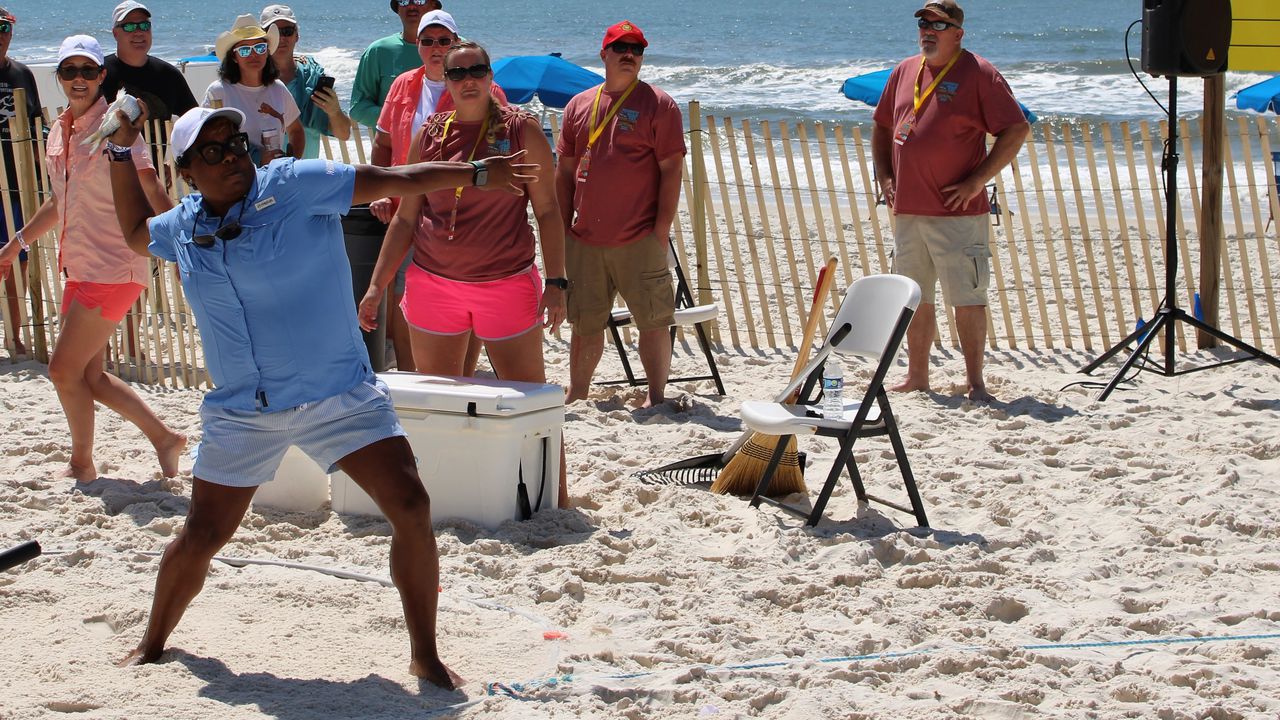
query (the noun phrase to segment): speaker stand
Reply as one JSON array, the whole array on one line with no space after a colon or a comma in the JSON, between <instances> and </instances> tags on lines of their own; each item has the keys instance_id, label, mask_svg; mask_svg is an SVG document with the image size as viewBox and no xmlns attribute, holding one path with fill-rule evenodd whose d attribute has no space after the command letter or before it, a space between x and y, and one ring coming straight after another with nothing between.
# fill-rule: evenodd
<instances>
[{"instance_id":1,"label":"speaker stand","mask_svg":"<svg viewBox=\"0 0 1280 720\"><path fill-rule=\"evenodd\" d=\"M1079 371L1089 375L1105 362L1137 341L1137 346L1120 369L1105 387L1097 399L1105 400L1133 368L1171 376L1232 364L1256 358L1280 369L1280 359L1254 347L1190 315L1177 306L1177 281L1176 213L1178 200L1176 184L1178 159L1177 147L1178 133L1176 121L1177 105L1177 76L1171 75L1169 81L1168 123L1169 131L1168 150L1165 157L1166 203L1165 264L1165 294L1152 322L1138 329ZM1175 365L1174 351L1176 339L1175 326L1180 321L1202 331L1243 352L1244 356L1179 371ZM1163 364L1151 362L1144 357L1150 345L1160 334L1162 330L1164 334L1164 353Z\"/></svg>"}]
</instances>

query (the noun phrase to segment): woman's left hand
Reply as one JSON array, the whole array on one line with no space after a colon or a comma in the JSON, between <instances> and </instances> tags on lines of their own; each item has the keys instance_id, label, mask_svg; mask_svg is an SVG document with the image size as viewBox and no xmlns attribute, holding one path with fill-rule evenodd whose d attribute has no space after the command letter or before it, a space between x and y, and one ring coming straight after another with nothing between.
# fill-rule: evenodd
<instances>
[{"instance_id":1,"label":"woman's left hand","mask_svg":"<svg viewBox=\"0 0 1280 720\"><path fill-rule=\"evenodd\" d=\"M551 286L544 289L539 310L539 314L544 317L543 327L555 332L566 319L565 294L559 287Z\"/></svg>"}]
</instances>

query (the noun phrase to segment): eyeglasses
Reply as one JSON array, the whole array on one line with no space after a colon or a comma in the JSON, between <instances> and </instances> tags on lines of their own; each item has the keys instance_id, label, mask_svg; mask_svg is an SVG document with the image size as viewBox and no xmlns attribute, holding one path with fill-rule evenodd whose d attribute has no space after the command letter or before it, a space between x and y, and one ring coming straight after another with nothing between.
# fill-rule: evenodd
<instances>
[{"instance_id":1,"label":"eyeglasses","mask_svg":"<svg viewBox=\"0 0 1280 720\"><path fill-rule=\"evenodd\" d=\"M622 41L616 41L607 46L617 54L625 54L629 53L638 56L643 54L645 49L644 45L637 43L629 43Z\"/></svg>"},{"instance_id":2,"label":"eyeglasses","mask_svg":"<svg viewBox=\"0 0 1280 720\"><path fill-rule=\"evenodd\" d=\"M397 0L398 6L402 8L406 7L410 5L421 6L425 6L429 0Z\"/></svg>"},{"instance_id":3,"label":"eyeglasses","mask_svg":"<svg viewBox=\"0 0 1280 720\"><path fill-rule=\"evenodd\" d=\"M254 54L263 55L267 54L269 47L268 43L264 42L248 46L239 46L233 49L240 58L247 58Z\"/></svg>"},{"instance_id":4,"label":"eyeglasses","mask_svg":"<svg viewBox=\"0 0 1280 720\"><path fill-rule=\"evenodd\" d=\"M116 25L125 32L130 33L141 31L145 32L151 30L153 24L149 21L142 21L138 22L127 22Z\"/></svg>"},{"instance_id":5,"label":"eyeglasses","mask_svg":"<svg viewBox=\"0 0 1280 720\"><path fill-rule=\"evenodd\" d=\"M249 153L249 139L247 133L240 132L234 135L224 142L212 141L204 143L191 149L208 165L216 165L223 162L228 152L237 157L243 157Z\"/></svg>"},{"instance_id":6,"label":"eyeglasses","mask_svg":"<svg viewBox=\"0 0 1280 720\"><path fill-rule=\"evenodd\" d=\"M456 82L461 81L468 76L477 79L481 79L487 76L491 72L491 68L488 64L481 63L466 67L457 67L445 69L444 73L447 79Z\"/></svg>"},{"instance_id":7,"label":"eyeglasses","mask_svg":"<svg viewBox=\"0 0 1280 720\"><path fill-rule=\"evenodd\" d=\"M13 27L12 23L6 21L4 22L0 22L0 34L7 34L11 32Z\"/></svg>"},{"instance_id":8,"label":"eyeglasses","mask_svg":"<svg viewBox=\"0 0 1280 720\"><path fill-rule=\"evenodd\" d=\"M451 46L456 42L456 38L443 38L420 37L419 40L419 45L423 47L431 47L437 45L441 47L447 47Z\"/></svg>"},{"instance_id":9,"label":"eyeglasses","mask_svg":"<svg viewBox=\"0 0 1280 720\"><path fill-rule=\"evenodd\" d=\"M240 204L240 209L237 220L227 225L222 225L211 235L195 235L199 216L197 212L192 229L192 242L199 247L207 249L215 244L215 240L228 241L238 238L242 231L241 221L248 196L247 192Z\"/></svg>"},{"instance_id":10,"label":"eyeglasses","mask_svg":"<svg viewBox=\"0 0 1280 720\"><path fill-rule=\"evenodd\" d=\"M277 26L277 30L280 37L292 37L296 35L297 31L297 27L289 27Z\"/></svg>"},{"instance_id":11,"label":"eyeglasses","mask_svg":"<svg viewBox=\"0 0 1280 720\"><path fill-rule=\"evenodd\" d=\"M923 18L919 18L917 24L920 29L930 28L935 31L940 32L944 31L951 26L957 28L961 26L944 21L930 21Z\"/></svg>"},{"instance_id":12,"label":"eyeglasses","mask_svg":"<svg viewBox=\"0 0 1280 720\"><path fill-rule=\"evenodd\" d=\"M100 75L102 71L102 67L95 65L88 65L84 66L62 66L57 69L57 73L60 78L65 81L74 81L78 76L91 81L97 79Z\"/></svg>"}]
</instances>

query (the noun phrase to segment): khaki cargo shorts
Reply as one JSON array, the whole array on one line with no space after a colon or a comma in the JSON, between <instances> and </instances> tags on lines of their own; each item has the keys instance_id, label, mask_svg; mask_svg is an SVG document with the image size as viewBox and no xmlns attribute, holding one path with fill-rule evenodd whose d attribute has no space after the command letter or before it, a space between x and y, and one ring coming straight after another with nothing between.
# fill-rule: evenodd
<instances>
[{"instance_id":1,"label":"khaki cargo shorts","mask_svg":"<svg viewBox=\"0 0 1280 720\"><path fill-rule=\"evenodd\" d=\"M935 286L940 280L945 302L953 307L984 306L988 304L987 294L990 277L990 251L988 243L988 219L985 215L942 217L907 215L896 215L892 271L915 280L922 289L921 303L936 304Z\"/></svg>"},{"instance_id":2,"label":"khaki cargo shorts","mask_svg":"<svg viewBox=\"0 0 1280 720\"><path fill-rule=\"evenodd\" d=\"M606 330L616 295L621 295L631 313L635 326L641 331L670 327L674 322L674 293L666 243L652 234L623 246L603 247L581 243L570 234L566 234L566 273L571 284L566 299L567 318L576 333L587 335Z\"/></svg>"}]
</instances>

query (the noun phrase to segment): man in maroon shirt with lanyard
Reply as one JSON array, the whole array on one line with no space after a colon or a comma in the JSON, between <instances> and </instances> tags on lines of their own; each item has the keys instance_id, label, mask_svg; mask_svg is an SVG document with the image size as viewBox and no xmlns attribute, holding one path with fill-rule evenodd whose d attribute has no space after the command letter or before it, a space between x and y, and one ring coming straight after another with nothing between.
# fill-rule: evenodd
<instances>
[{"instance_id":1,"label":"man in maroon shirt with lanyard","mask_svg":"<svg viewBox=\"0 0 1280 720\"><path fill-rule=\"evenodd\" d=\"M908 330L908 376L894 391L929 390L929 356L936 333L935 286L940 279L945 300L955 308L957 329L965 363L969 399L982 402L995 400L986 387L983 370L989 266L987 181L1013 160L1031 130L1003 76L986 60L962 49L964 10L953 0L928 0L917 13L921 54L904 60L892 72L876 110L872 142L874 162L884 195L895 217L894 272L909 276L921 285L923 299ZM986 139L989 133L997 139L988 154Z\"/></svg>"},{"instance_id":2,"label":"man in maroon shirt with lanyard","mask_svg":"<svg viewBox=\"0 0 1280 720\"><path fill-rule=\"evenodd\" d=\"M669 329L673 321L674 295L668 263L669 235L678 204L685 146L681 111L668 94L638 79L647 42L640 28L625 20L607 29L600 54L605 67L605 84L576 95L566 107L557 152L556 192L566 229L567 316L572 328L568 401L587 399L593 373L603 352L605 331L615 296L621 293L639 330L640 358L649 382L644 408L663 403L672 350Z\"/></svg>"}]
</instances>

